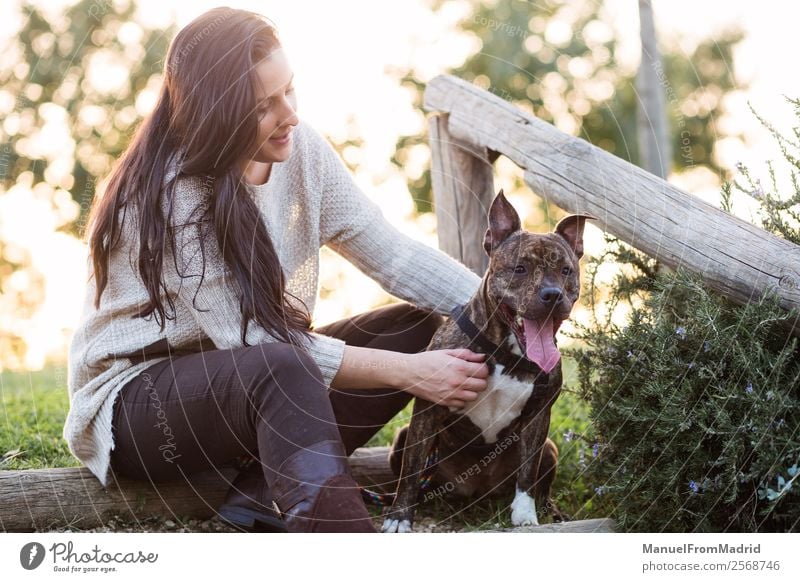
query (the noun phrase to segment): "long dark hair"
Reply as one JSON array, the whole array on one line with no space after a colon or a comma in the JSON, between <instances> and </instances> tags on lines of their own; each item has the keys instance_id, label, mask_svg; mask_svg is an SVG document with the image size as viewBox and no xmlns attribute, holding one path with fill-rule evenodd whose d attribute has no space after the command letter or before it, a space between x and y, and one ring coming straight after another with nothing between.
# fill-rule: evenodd
<instances>
[{"instance_id":1,"label":"long dark hair","mask_svg":"<svg viewBox=\"0 0 800 582\"><path fill-rule=\"evenodd\" d=\"M109 278L108 259L122 229L117 219L120 209L136 208L139 228L138 270L150 300L136 316L146 317L153 313L163 332L166 320L176 316L171 296L164 294L172 314L168 314L161 297L165 243L175 252L175 233L166 226L172 215L172 198L177 178L166 180L169 165L180 151L178 175L202 176L210 186L203 218L210 221L225 263L235 277L242 315L241 336L245 346L248 323L251 318L277 339L300 347L301 335L307 335L312 325L307 306L285 289L285 279L277 254L252 196L247 193L237 161L256 149L258 130L255 65L280 46L275 28L263 16L248 11L220 7L204 13L181 30L173 40L168 51L161 90L155 108L136 131L132 141L111 172L104 194L95 198L89 217L88 238L96 283L95 308L99 303ZM289 298L297 299L302 307L291 305ZM162 202L169 208L165 221Z\"/></svg>"}]
</instances>

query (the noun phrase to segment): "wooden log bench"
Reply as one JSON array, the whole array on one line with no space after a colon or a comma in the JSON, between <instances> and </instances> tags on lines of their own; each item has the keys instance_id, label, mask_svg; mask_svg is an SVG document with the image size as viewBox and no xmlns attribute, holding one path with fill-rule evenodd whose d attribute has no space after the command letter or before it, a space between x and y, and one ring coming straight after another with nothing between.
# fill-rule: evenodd
<instances>
[{"instance_id":1,"label":"wooden log bench","mask_svg":"<svg viewBox=\"0 0 800 582\"><path fill-rule=\"evenodd\" d=\"M88 529L105 525L112 517L141 520L152 517L170 518L176 520L183 518L208 519L214 516L237 470L231 467L218 472L214 471L200 473L183 480L155 484L121 478L115 480L105 489L87 468L64 468L9 471L0 471L0 531L12 532L46 531L61 528ZM396 481L388 463L388 447L359 448L350 458L350 464L354 477L360 485L381 491L394 491ZM613 525L610 520L588 520L584 522L548 525L538 528L519 528L520 531L612 531Z\"/></svg>"}]
</instances>

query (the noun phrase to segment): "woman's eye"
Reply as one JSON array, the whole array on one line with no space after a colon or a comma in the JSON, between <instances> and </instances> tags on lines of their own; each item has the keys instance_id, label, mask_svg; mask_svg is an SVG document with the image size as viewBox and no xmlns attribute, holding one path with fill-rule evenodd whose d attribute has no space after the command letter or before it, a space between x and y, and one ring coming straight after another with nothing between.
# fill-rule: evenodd
<instances>
[{"instance_id":1,"label":"woman's eye","mask_svg":"<svg viewBox=\"0 0 800 582\"><path fill-rule=\"evenodd\" d=\"M524 265L517 265L513 268L513 272L516 274L525 274L527 271Z\"/></svg>"},{"instance_id":2,"label":"woman's eye","mask_svg":"<svg viewBox=\"0 0 800 582\"><path fill-rule=\"evenodd\" d=\"M569 276L572 272L572 268L568 266L566 266L562 268L562 275L565 276Z\"/></svg>"}]
</instances>

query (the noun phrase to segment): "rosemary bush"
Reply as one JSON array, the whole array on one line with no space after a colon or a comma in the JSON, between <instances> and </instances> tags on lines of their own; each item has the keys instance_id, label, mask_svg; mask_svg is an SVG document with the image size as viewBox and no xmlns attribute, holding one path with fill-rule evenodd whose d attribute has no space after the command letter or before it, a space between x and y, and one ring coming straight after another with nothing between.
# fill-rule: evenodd
<instances>
[{"instance_id":1,"label":"rosemary bush","mask_svg":"<svg viewBox=\"0 0 800 582\"><path fill-rule=\"evenodd\" d=\"M607 304L630 309L624 325L616 325L610 316L596 316L592 324L576 333L586 346L573 352L578 362L580 393L591 405L592 428L583 438L597 443L597 455L588 466L589 477L624 531L800 531L800 350L791 326L798 326L798 314L779 307L776 297L767 295L740 306L706 288L701 277L683 271L665 272L651 259L612 239L605 255L595 258L589 266L590 301L600 301L594 282L599 267L610 259L624 267L612 283ZM740 164L738 178L722 188L722 208L731 211L734 192L745 193L759 202L761 226L776 235L800 245L800 131L795 127L792 138L785 138L762 120L778 141L789 168L793 194L780 197L773 165L768 164L769 185L765 186ZM799 118L800 102L790 99Z\"/></svg>"}]
</instances>

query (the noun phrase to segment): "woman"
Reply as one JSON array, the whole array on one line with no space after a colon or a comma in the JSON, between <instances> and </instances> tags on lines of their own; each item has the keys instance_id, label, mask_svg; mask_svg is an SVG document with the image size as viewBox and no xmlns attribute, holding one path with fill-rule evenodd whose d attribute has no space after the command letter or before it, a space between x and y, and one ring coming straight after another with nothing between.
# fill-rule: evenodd
<instances>
[{"instance_id":1,"label":"woman","mask_svg":"<svg viewBox=\"0 0 800 582\"><path fill-rule=\"evenodd\" d=\"M456 304L464 303L476 292L481 279L447 255L402 235L385 220L378 207L359 190L334 150L316 131L298 118L291 70L273 27L261 15L220 7L207 12L180 31L169 48L162 87L155 109L140 127L91 210L88 236L91 259L82 321L70 347L70 409L64 432L72 452L106 485L109 473L158 482L247 459L220 512L225 521L244 530L333 531L374 531L346 460L415 396L453 406L462 406L486 387L487 370L482 355L466 350L423 351L442 319ZM319 247L325 243L406 302L378 309L312 331L311 320L317 289Z\"/></svg>"}]
</instances>

